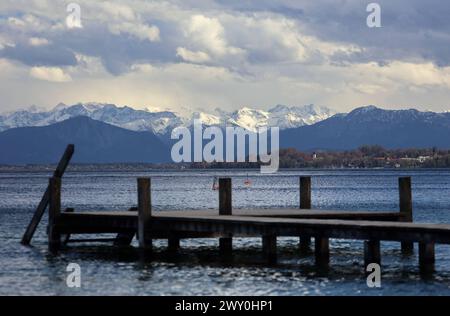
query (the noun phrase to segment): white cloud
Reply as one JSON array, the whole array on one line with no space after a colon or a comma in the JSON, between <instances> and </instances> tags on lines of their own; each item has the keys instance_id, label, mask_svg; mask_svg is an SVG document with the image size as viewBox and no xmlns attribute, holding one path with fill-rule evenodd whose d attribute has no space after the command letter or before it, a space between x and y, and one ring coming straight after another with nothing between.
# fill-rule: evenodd
<instances>
[{"instance_id":1,"label":"white cloud","mask_svg":"<svg viewBox=\"0 0 450 316\"><path fill-rule=\"evenodd\" d=\"M225 29L217 18L212 18L199 14L197 14L190 17L190 19L184 23L184 34L194 45L204 49L215 55L220 57L228 54L233 55L241 54L244 52L241 48L230 46L225 37Z\"/></svg>"},{"instance_id":2,"label":"white cloud","mask_svg":"<svg viewBox=\"0 0 450 316\"><path fill-rule=\"evenodd\" d=\"M30 76L31 76L37 79L53 82L66 82L71 81L71 76L63 71L64 70L58 67L32 67L30 70Z\"/></svg>"},{"instance_id":3,"label":"white cloud","mask_svg":"<svg viewBox=\"0 0 450 316\"><path fill-rule=\"evenodd\" d=\"M181 57L184 60L189 62L198 63L204 63L210 61L210 57L207 53L200 51L193 52L183 47L178 47L177 50L177 56Z\"/></svg>"},{"instance_id":4,"label":"white cloud","mask_svg":"<svg viewBox=\"0 0 450 316\"><path fill-rule=\"evenodd\" d=\"M136 19L136 16L133 9L129 6L122 4L116 3L109 1L107 2L102 2L97 4L101 9L105 11L106 14L112 18L121 20L126 19L124 20L132 21Z\"/></svg>"},{"instance_id":5,"label":"white cloud","mask_svg":"<svg viewBox=\"0 0 450 316\"><path fill-rule=\"evenodd\" d=\"M158 41L160 40L160 32L158 27L151 25L141 24L137 23L125 22L123 23L110 25L109 28L112 33L116 35L125 34L129 34L141 40L147 40L151 42Z\"/></svg>"},{"instance_id":6,"label":"white cloud","mask_svg":"<svg viewBox=\"0 0 450 316\"><path fill-rule=\"evenodd\" d=\"M39 46L48 45L49 43L48 39L36 37L32 37L30 38L29 39L29 44L32 46Z\"/></svg>"},{"instance_id":7,"label":"white cloud","mask_svg":"<svg viewBox=\"0 0 450 316\"><path fill-rule=\"evenodd\" d=\"M17 17L13 16L8 18L8 24L14 29L24 31L40 32L42 31L44 32L50 30L52 24L48 22L45 18L42 18L33 14L27 13Z\"/></svg>"},{"instance_id":8,"label":"white cloud","mask_svg":"<svg viewBox=\"0 0 450 316\"><path fill-rule=\"evenodd\" d=\"M10 17L8 18L8 22L11 26L18 27L24 27L26 25L25 21L22 20L18 18L14 17Z\"/></svg>"},{"instance_id":9,"label":"white cloud","mask_svg":"<svg viewBox=\"0 0 450 316\"><path fill-rule=\"evenodd\" d=\"M131 67L132 72L139 73L149 73L155 70L155 67L150 64L133 64Z\"/></svg>"},{"instance_id":10,"label":"white cloud","mask_svg":"<svg viewBox=\"0 0 450 316\"><path fill-rule=\"evenodd\" d=\"M384 85L386 89L401 85L428 86L439 86L450 89L450 67L440 67L428 62L415 62L417 63L396 61L387 65L381 66L373 62L355 65L351 68L353 74L359 74L361 79L366 78L366 83L370 80L374 84L376 83Z\"/></svg>"}]
</instances>

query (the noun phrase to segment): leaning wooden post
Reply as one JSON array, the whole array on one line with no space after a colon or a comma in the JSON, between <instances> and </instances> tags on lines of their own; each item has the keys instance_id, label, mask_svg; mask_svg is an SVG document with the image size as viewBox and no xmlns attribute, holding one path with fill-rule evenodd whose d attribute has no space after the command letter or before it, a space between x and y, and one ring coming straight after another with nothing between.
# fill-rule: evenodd
<instances>
[{"instance_id":1,"label":"leaning wooden post","mask_svg":"<svg viewBox=\"0 0 450 316\"><path fill-rule=\"evenodd\" d=\"M151 178L138 178L138 229L139 243L139 247L143 249L150 250L152 249L152 240L149 235L150 231L151 219Z\"/></svg>"},{"instance_id":2,"label":"leaning wooden post","mask_svg":"<svg viewBox=\"0 0 450 316\"><path fill-rule=\"evenodd\" d=\"M48 243L49 251L55 252L60 249L61 243L61 235L58 227L61 211L61 178L57 177L52 177L49 181L49 209L48 232Z\"/></svg>"},{"instance_id":3,"label":"leaning wooden post","mask_svg":"<svg viewBox=\"0 0 450 316\"><path fill-rule=\"evenodd\" d=\"M399 177L399 196L400 212L402 216L402 222L412 222L413 220L412 192L411 187L411 177ZM401 242L401 248L403 253L409 253L413 252L414 248L413 242Z\"/></svg>"},{"instance_id":4,"label":"leaning wooden post","mask_svg":"<svg viewBox=\"0 0 450 316\"><path fill-rule=\"evenodd\" d=\"M311 209L311 177L307 177L303 176L304 177L300 177L300 187L299 185L300 191L299 193L300 197L300 209ZM309 236L300 236L300 250L303 251L307 251L310 249L311 241L311 237Z\"/></svg>"},{"instance_id":5,"label":"leaning wooden post","mask_svg":"<svg viewBox=\"0 0 450 316\"><path fill-rule=\"evenodd\" d=\"M34 234L49 203L50 196L49 187L47 188L25 232L22 238L21 243L24 245L29 245ZM53 177L60 178L62 177L74 153L75 148L73 144L67 145L67 147L58 165L53 174Z\"/></svg>"},{"instance_id":6,"label":"leaning wooden post","mask_svg":"<svg viewBox=\"0 0 450 316\"><path fill-rule=\"evenodd\" d=\"M231 178L219 178L219 215L232 215L232 183ZM219 247L221 254L227 255L231 254L232 250L232 237L224 237L219 239Z\"/></svg>"}]
</instances>

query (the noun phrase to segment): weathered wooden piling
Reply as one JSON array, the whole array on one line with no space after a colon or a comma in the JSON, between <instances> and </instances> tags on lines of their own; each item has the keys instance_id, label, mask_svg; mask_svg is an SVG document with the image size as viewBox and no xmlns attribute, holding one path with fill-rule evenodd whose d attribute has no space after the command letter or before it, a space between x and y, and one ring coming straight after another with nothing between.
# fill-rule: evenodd
<instances>
[{"instance_id":1,"label":"weathered wooden piling","mask_svg":"<svg viewBox=\"0 0 450 316\"><path fill-rule=\"evenodd\" d=\"M61 178L57 177L52 177L49 181L49 187L48 185L49 195L49 208L48 231L48 243L49 249L52 253L60 249L61 243L61 234L59 230L58 223L61 213Z\"/></svg>"},{"instance_id":2,"label":"weathered wooden piling","mask_svg":"<svg viewBox=\"0 0 450 316\"><path fill-rule=\"evenodd\" d=\"M427 272L431 272L434 270L435 258L435 244L432 242L419 242L419 264L421 271Z\"/></svg>"},{"instance_id":3,"label":"weathered wooden piling","mask_svg":"<svg viewBox=\"0 0 450 316\"><path fill-rule=\"evenodd\" d=\"M266 258L270 264L275 264L277 261L277 237L274 235L263 235L262 237L262 241L263 253Z\"/></svg>"},{"instance_id":4,"label":"weathered wooden piling","mask_svg":"<svg viewBox=\"0 0 450 316\"><path fill-rule=\"evenodd\" d=\"M180 239L178 238L169 238L168 241L168 251L173 252L175 252L179 250L180 246Z\"/></svg>"},{"instance_id":5,"label":"weathered wooden piling","mask_svg":"<svg viewBox=\"0 0 450 316\"><path fill-rule=\"evenodd\" d=\"M300 196L300 209L311 209L311 177L309 177L303 176L299 178L300 184L299 186L300 190L299 194ZM300 246L300 251L303 252L307 252L310 250L311 242L311 238L312 237L304 235L306 236L300 236L299 244Z\"/></svg>"},{"instance_id":6,"label":"weathered wooden piling","mask_svg":"<svg viewBox=\"0 0 450 316\"><path fill-rule=\"evenodd\" d=\"M135 230L133 233L133 231L131 232L122 232L117 234L115 239L114 241L114 245L117 246L123 247L124 246L129 246L132 242L133 239L136 234ZM135 207L133 207L127 210L130 212L136 212L139 210Z\"/></svg>"},{"instance_id":7,"label":"weathered wooden piling","mask_svg":"<svg viewBox=\"0 0 450 316\"><path fill-rule=\"evenodd\" d=\"M231 178L219 178L219 215L232 215L232 183ZM232 254L232 237L223 237L219 239L219 250L222 255L228 256Z\"/></svg>"},{"instance_id":8,"label":"weathered wooden piling","mask_svg":"<svg viewBox=\"0 0 450 316\"><path fill-rule=\"evenodd\" d=\"M145 250L152 250L152 240L149 234L151 229L151 218L152 214L151 209L151 178L138 178L137 183L138 181L138 231L139 247Z\"/></svg>"},{"instance_id":9,"label":"weathered wooden piling","mask_svg":"<svg viewBox=\"0 0 450 316\"><path fill-rule=\"evenodd\" d=\"M366 268L369 264L374 263L380 264L382 262L381 261L380 240L368 240L364 242L364 258L365 266Z\"/></svg>"},{"instance_id":10,"label":"weathered wooden piling","mask_svg":"<svg viewBox=\"0 0 450 316\"><path fill-rule=\"evenodd\" d=\"M413 222L413 216L412 198L411 181L411 177L400 177L398 181L399 181L399 198L400 212L402 215L402 222ZM402 252L406 254L412 253L414 249L414 245L413 242L402 241L401 246Z\"/></svg>"},{"instance_id":11,"label":"weathered wooden piling","mask_svg":"<svg viewBox=\"0 0 450 316\"><path fill-rule=\"evenodd\" d=\"M300 209L311 209L311 177L307 176L308 177L304 176L300 177Z\"/></svg>"},{"instance_id":12,"label":"weathered wooden piling","mask_svg":"<svg viewBox=\"0 0 450 316\"><path fill-rule=\"evenodd\" d=\"M219 214L222 215L232 215L232 183L231 178L220 178L219 181Z\"/></svg>"},{"instance_id":13,"label":"weathered wooden piling","mask_svg":"<svg viewBox=\"0 0 450 316\"><path fill-rule=\"evenodd\" d=\"M61 236L62 244L63 245L67 245L69 243L71 235L70 234L66 234ZM72 208L68 208L63 212L68 213L73 213L74 211L74 209Z\"/></svg>"},{"instance_id":14,"label":"weathered wooden piling","mask_svg":"<svg viewBox=\"0 0 450 316\"><path fill-rule=\"evenodd\" d=\"M322 237L318 236L320 237L315 237L315 256L316 264L320 266L328 266L330 257L329 252L329 238Z\"/></svg>"}]
</instances>

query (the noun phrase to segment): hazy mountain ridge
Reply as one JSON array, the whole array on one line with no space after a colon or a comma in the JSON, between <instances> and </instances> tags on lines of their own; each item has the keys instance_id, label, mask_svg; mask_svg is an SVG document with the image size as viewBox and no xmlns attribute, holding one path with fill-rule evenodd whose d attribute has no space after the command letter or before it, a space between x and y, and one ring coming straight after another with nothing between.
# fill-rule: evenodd
<instances>
[{"instance_id":1,"label":"hazy mountain ridge","mask_svg":"<svg viewBox=\"0 0 450 316\"><path fill-rule=\"evenodd\" d=\"M10 129L0 133L0 164L31 164L54 163L58 161L67 144L76 144L76 153L72 162L81 163L141 163L154 163L170 161L170 149L165 145L151 132L137 132L124 129L86 117L80 116L47 126L41 127L26 127Z\"/></svg>"}]
</instances>

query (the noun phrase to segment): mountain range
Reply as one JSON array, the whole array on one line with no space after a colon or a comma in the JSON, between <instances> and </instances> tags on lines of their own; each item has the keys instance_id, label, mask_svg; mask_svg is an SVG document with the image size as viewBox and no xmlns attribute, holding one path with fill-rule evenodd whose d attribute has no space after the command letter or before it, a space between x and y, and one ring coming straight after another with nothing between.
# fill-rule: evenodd
<instances>
[{"instance_id":1,"label":"mountain range","mask_svg":"<svg viewBox=\"0 0 450 316\"><path fill-rule=\"evenodd\" d=\"M336 112L328 108L313 105L299 106L292 106L278 105L267 111L252 109L246 107L230 112L216 109L210 113L202 112L195 112L184 115L170 111L137 110L127 106L119 107L113 104L89 103L80 103L69 106L61 103L51 110L47 111L33 106L27 109L10 113L0 114L0 132L11 128L37 126L46 126L79 116L84 116L126 129L137 131L149 131L157 135L163 136L169 134L173 128L180 126L190 127L195 119L201 119L204 125L237 126L254 131L259 127L268 126L278 126L282 129L291 128L312 124L332 116Z\"/></svg>"},{"instance_id":2,"label":"mountain range","mask_svg":"<svg viewBox=\"0 0 450 316\"><path fill-rule=\"evenodd\" d=\"M427 148L436 147L446 149L450 148L450 112L438 113L428 111L422 112L414 109L402 110L386 110L371 106L356 109L347 114L337 114L327 119L312 125L280 131L280 148L292 147L302 151L325 150L345 150L354 149L364 145L380 145L386 148L394 149L407 148Z\"/></svg>"},{"instance_id":3,"label":"mountain range","mask_svg":"<svg viewBox=\"0 0 450 316\"><path fill-rule=\"evenodd\" d=\"M223 126L228 125L244 127L250 131L262 126L280 126L280 148L292 147L302 151L329 150L351 150L363 145L379 145L389 148L450 148L450 113L422 112L414 109L404 110L386 110L371 106L358 108L348 113L332 114L332 110L311 106L299 107L277 106L268 111L255 110L244 108L234 112L223 112L217 109L214 114L201 112L193 113L189 116L181 116L169 111L155 112L103 104L79 104L72 106L59 105L49 112L30 109L0 116L0 160L0 164L50 163L55 162L68 143L74 143L77 149L73 161L87 163L147 162L170 162L170 152L171 148L170 131L177 126L191 126L193 119L199 118L207 125Z\"/></svg>"}]
</instances>

